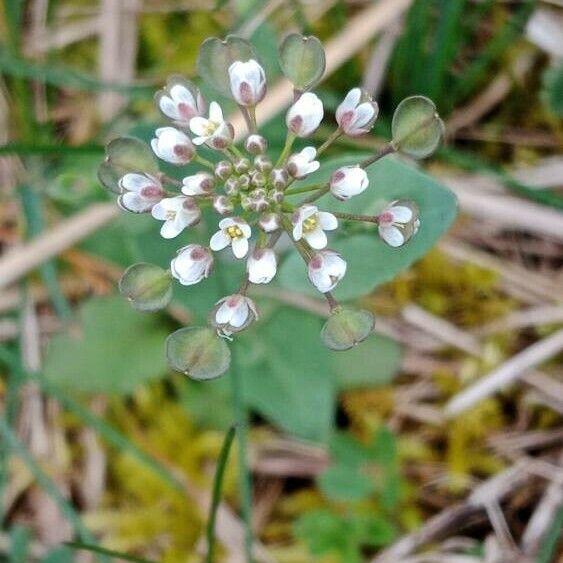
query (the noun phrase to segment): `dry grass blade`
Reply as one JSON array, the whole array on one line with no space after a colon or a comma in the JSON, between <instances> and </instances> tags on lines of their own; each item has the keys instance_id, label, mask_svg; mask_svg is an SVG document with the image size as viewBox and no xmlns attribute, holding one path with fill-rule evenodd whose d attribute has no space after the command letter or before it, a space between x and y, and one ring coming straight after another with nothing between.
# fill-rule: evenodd
<instances>
[{"instance_id":1,"label":"dry grass blade","mask_svg":"<svg viewBox=\"0 0 563 563\"><path fill-rule=\"evenodd\" d=\"M26 244L12 249L0 259L0 288L3 288L16 281L32 270L88 236L117 216L118 210L114 204L97 204L63 221L46 233Z\"/></svg>"},{"instance_id":2,"label":"dry grass blade","mask_svg":"<svg viewBox=\"0 0 563 563\"><path fill-rule=\"evenodd\" d=\"M476 403L493 394L516 380L528 370L548 360L560 352L563 348L563 328L555 333L535 343L512 357L491 373L483 377L476 383L452 398L445 407L445 415L451 417L456 416L467 410Z\"/></svg>"}]
</instances>

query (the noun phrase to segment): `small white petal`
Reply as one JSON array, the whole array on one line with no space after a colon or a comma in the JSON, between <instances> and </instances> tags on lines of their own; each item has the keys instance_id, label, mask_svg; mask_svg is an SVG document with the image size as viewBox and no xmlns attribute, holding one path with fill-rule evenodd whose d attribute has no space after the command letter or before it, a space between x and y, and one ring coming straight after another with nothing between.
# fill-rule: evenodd
<instances>
[{"instance_id":1,"label":"small white petal","mask_svg":"<svg viewBox=\"0 0 563 563\"><path fill-rule=\"evenodd\" d=\"M239 259L243 258L248 253L249 245L248 241L245 237L240 239L236 239L232 240L232 248L234 256Z\"/></svg>"},{"instance_id":2,"label":"small white petal","mask_svg":"<svg viewBox=\"0 0 563 563\"><path fill-rule=\"evenodd\" d=\"M314 249L319 250L325 248L327 245L328 241L327 237L325 233L321 228L318 228L313 231L307 233L303 233L303 236L309 245Z\"/></svg>"},{"instance_id":3,"label":"small white petal","mask_svg":"<svg viewBox=\"0 0 563 563\"><path fill-rule=\"evenodd\" d=\"M227 247L231 243L231 239L221 230L213 235L210 240L210 248L214 251L219 251Z\"/></svg>"},{"instance_id":4,"label":"small white petal","mask_svg":"<svg viewBox=\"0 0 563 563\"><path fill-rule=\"evenodd\" d=\"M407 223L411 220L413 215L412 211L409 207L403 206L394 206L389 209L393 217L394 222L399 223Z\"/></svg>"},{"instance_id":5,"label":"small white petal","mask_svg":"<svg viewBox=\"0 0 563 563\"><path fill-rule=\"evenodd\" d=\"M318 212L319 223L323 230L329 230L327 231L335 230L338 226L338 221L336 217L332 214L327 212Z\"/></svg>"},{"instance_id":6,"label":"small white petal","mask_svg":"<svg viewBox=\"0 0 563 563\"><path fill-rule=\"evenodd\" d=\"M391 226L380 226L378 230L381 237L386 243L393 247L401 247L404 243L404 237L400 229L394 226L390 225Z\"/></svg>"}]
</instances>

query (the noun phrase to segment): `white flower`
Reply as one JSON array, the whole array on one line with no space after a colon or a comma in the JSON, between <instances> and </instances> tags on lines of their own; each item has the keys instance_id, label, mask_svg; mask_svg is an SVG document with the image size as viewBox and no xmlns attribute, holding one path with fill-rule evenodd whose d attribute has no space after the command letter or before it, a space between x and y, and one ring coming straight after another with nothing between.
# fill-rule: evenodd
<instances>
[{"instance_id":1,"label":"white flower","mask_svg":"<svg viewBox=\"0 0 563 563\"><path fill-rule=\"evenodd\" d=\"M246 62L236 61L231 64L228 70L230 82L231 91L235 100L239 105L246 106L254 106L264 98L266 91L266 82L264 70L257 61L251 59Z\"/></svg>"},{"instance_id":2,"label":"white flower","mask_svg":"<svg viewBox=\"0 0 563 563\"><path fill-rule=\"evenodd\" d=\"M233 294L218 301L215 307L212 311L210 320L215 327L221 331L224 335L228 336L235 332L238 332L248 327L254 320L258 318L258 313L254 303L251 299L241 294Z\"/></svg>"},{"instance_id":3,"label":"white flower","mask_svg":"<svg viewBox=\"0 0 563 563\"><path fill-rule=\"evenodd\" d=\"M190 196L209 195L212 191L215 184L215 180L211 174L205 172L201 172L190 176L183 178L182 183L183 185L181 191L186 195Z\"/></svg>"},{"instance_id":4,"label":"white flower","mask_svg":"<svg viewBox=\"0 0 563 563\"><path fill-rule=\"evenodd\" d=\"M387 206L378 216L378 231L380 236L386 243L392 247L400 247L411 239L417 232L420 224L418 207L413 202L396 200Z\"/></svg>"},{"instance_id":5,"label":"white flower","mask_svg":"<svg viewBox=\"0 0 563 563\"><path fill-rule=\"evenodd\" d=\"M307 92L300 96L300 98L291 106L286 115L286 124L289 130L298 137L307 137L317 129L324 115L322 101L313 93Z\"/></svg>"},{"instance_id":6,"label":"white flower","mask_svg":"<svg viewBox=\"0 0 563 563\"><path fill-rule=\"evenodd\" d=\"M216 195L213 200L213 206L217 213L222 215L226 215L232 213L234 209L233 203L227 196L223 195Z\"/></svg>"},{"instance_id":7,"label":"white flower","mask_svg":"<svg viewBox=\"0 0 563 563\"><path fill-rule=\"evenodd\" d=\"M119 181L119 185L123 193L118 198L118 204L125 210L137 213L149 212L165 195L165 191L158 179L148 174L132 173L127 173Z\"/></svg>"},{"instance_id":8,"label":"white flower","mask_svg":"<svg viewBox=\"0 0 563 563\"><path fill-rule=\"evenodd\" d=\"M151 139L151 146L154 152L160 159L173 164L186 164L190 162L195 154L195 150L191 141L187 135L173 127L163 127L155 130L156 138Z\"/></svg>"},{"instance_id":9,"label":"white flower","mask_svg":"<svg viewBox=\"0 0 563 563\"><path fill-rule=\"evenodd\" d=\"M272 212L270 213L266 213L261 216L258 223L260 227L264 232L269 233L274 232L280 229L281 227L280 221L278 215Z\"/></svg>"},{"instance_id":10,"label":"white flower","mask_svg":"<svg viewBox=\"0 0 563 563\"><path fill-rule=\"evenodd\" d=\"M220 150L226 148L232 141L234 137L234 132L231 124L224 121L223 114L221 108L217 102L211 102L209 110L209 118L205 118L200 116L195 117L190 120L190 129L197 136L193 138L193 143L196 145L206 144L212 148Z\"/></svg>"},{"instance_id":11,"label":"white flower","mask_svg":"<svg viewBox=\"0 0 563 563\"><path fill-rule=\"evenodd\" d=\"M277 270L277 260L275 252L270 248L256 248L250 255L247 261L247 268L248 278L251 283L258 284L262 284L269 283L275 275Z\"/></svg>"},{"instance_id":12,"label":"white flower","mask_svg":"<svg viewBox=\"0 0 563 563\"><path fill-rule=\"evenodd\" d=\"M247 254L249 246L248 240L251 235L251 228L243 219L237 217L222 219L219 223L219 230L211 237L210 246L213 251L218 251L230 245L232 246L232 251L236 258L242 258Z\"/></svg>"},{"instance_id":13,"label":"white flower","mask_svg":"<svg viewBox=\"0 0 563 563\"><path fill-rule=\"evenodd\" d=\"M157 93L156 98L156 103L161 112L181 126L188 127L190 121L193 117L202 115L205 112L206 106L205 102L198 89L188 81L178 76L172 76L168 81L167 87Z\"/></svg>"},{"instance_id":14,"label":"white flower","mask_svg":"<svg viewBox=\"0 0 563 563\"><path fill-rule=\"evenodd\" d=\"M176 237L179 234L187 227L195 224L201 219L201 211L193 198L181 196L163 199L153 207L151 212L153 217L158 220L164 221L160 231L162 237L168 239Z\"/></svg>"},{"instance_id":15,"label":"white flower","mask_svg":"<svg viewBox=\"0 0 563 563\"><path fill-rule=\"evenodd\" d=\"M321 250L312 257L308 265L308 275L311 282L320 292L325 293L333 290L346 273L347 264L336 251L328 250Z\"/></svg>"},{"instance_id":16,"label":"white flower","mask_svg":"<svg viewBox=\"0 0 563 563\"><path fill-rule=\"evenodd\" d=\"M330 188L331 192L337 199L346 200L353 196L360 194L368 187L369 181L367 174L364 169L357 166L346 166L340 168L333 173L330 180Z\"/></svg>"},{"instance_id":17,"label":"white flower","mask_svg":"<svg viewBox=\"0 0 563 563\"><path fill-rule=\"evenodd\" d=\"M358 136L366 133L370 130L378 115L378 105L364 92L359 88L351 89L336 110L336 120L341 130L346 134L350 136Z\"/></svg>"},{"instance_id":18,"label":"white flower","mask_svg":"<svg viewBox=\"0 0 563 563\"><path fill-rule=\"evenodd\" d=\"M301 179L314 172L319 169L320 165L318 161L314 160L316 156L316 149L311 146L304 148L301 152L291 155L288 160L287 169L291 176L297 179Z\"/></svg>"},{"instance_id":19,"label":"white flower","mask_svg":"<svg viewBox=\"0 0 563 563\"><path fill-rule=\"evenodd\" d=\"M193 285L208 277L213 267L213 255L209 249L200 245L195 244L191 244L179 250L177 256L171 262L171 273L181 284L186 286Z\"/></svg>"},{"instance_id":20,"label":"white flower","mask_svg":"<svg viewBox=\"0 0 563 563\"><path fill-rule=\"evenodd\" d=\"M327 237L324 231L328 231L336 229L338 225L338 221L333 214L326 212L319 212L317 207L312 205L304 205L295 211L292 220L294 226L293 231L293 237L296 242L304 238L313 249L321 249L326 247L327 243Z\"/></svg>"}]
</instances>

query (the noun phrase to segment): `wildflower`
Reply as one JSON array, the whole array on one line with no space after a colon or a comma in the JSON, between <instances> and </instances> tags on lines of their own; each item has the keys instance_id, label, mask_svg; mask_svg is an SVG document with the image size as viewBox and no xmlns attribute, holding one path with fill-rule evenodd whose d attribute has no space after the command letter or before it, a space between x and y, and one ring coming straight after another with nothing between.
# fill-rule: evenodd
<instances>
[{"instance_id":1,"label":"wildflower","mask_svg":"<svg viewBox=\"0 0 563 563\"><path fill-rule=\"evenodd\" d=\"M213 266L213 255L209 249L200 245L194 244L190 244L179 250L176 257L171 262L170 267L172 276L178 280L182 285L189 286L199 283L202 279L207 278L212 270Z\"/></svg>"},{"instance_id":2,"label":"wildflower","mask_svg":"<svg viewBox=\"0 0 563 563\"><path fill-rule=\"evenodd\" d=\"M353 136L358 136L369 132L378 115L378 106L361 88L352 88L348 93L336 111L336 120L340 128L346 135Z\"/></svg>"},{"instance_id":3,"label":"wildflower","mask_svg":"<svg viewBox=\"0 0 563 563\"><path fill-rule=\"evenodd\" d=\"M179 165L189 163L193 158L195 154L195 150L191 141L187 135L173 127L163 127L155 130L156 138L151 139L151 146L155 154L163 160L170 163Z\"/></svg>"},{"instance_id":4,"label":"wildflower","mask_svg":"<svg viewBox=\"0 0 563 563\"><path fill-rule=\"evenodd\" d=\"M330 180L330 191L337 199L346 200L363 192L368 187L369 181L367 174L363 169L358 166L346 166L340 168L333 173Z\"/></svg>"},{"instance_id":5,"label":"wildflower","mask_svg":"<svg viewBox=\"0 0 563 563\"><path fill-rule=\"evenodd\" d=\"M250 255L247 261L247 268L248 278L251 283L258 284L262 284L269 283L275 275L277 270L277 261L275 252L269 248L256 248Z\"/></svg>"},{"instance_id":6,"label":"wildflower","mask_svg":"<svg viewBox=\"0 0 563 563\"><path fill-rule=\"evenodd\" d=\"M125 210L136 213L142 213L151 211L152 207L158 203L165 195L165 191L157 178L148 174L128 173L121 178L119 182L119 186L122 192L118 199L118 204Z\"/></svg>"},{"instance_id":7,"label":"wildflower","mask_svg":"<svg viewBox=\"0 0 563 563\"><path fill-rule=\"evenodd\" d=\"M291 155L288 160L287 170L291 176L297 179L301 179L314 172L319 169L320 165L318 161L315 160L316 154L316 149L310 146L305 148L298 153Z\"/></svg>"},{"instance_id":8,"label":"wildflower","mask_svg":"<svg viewBox=\"0 0 563 563\"><path fill-rule=\"evenodd\" d=\"M311 282L320 292L325 293L332 291L343 277L346 273L347 265L346 261L336 252L331 250L326 249L318 252L310 259L308 266L308 275Z\"/></svg>"},{"instance_id":9,"label":"wildflower","mask_svg":"<svg viewBox=\"0 0 563 563\"><path fill-rule=\"evenodd\" d=\"M209 110L209 118L198 116L191 119L189 125L192 132L197 136L193 138L193 143L196 145L206 144L212 148L220 150L225 148L233 142L234 135L234 131L231 124L224 121L222 109L217 102L211 102Z\"/></svg>"},{"instance_id":10,"label":"wildflower","mask_svg":"<svg viewBox=\"0 0 563 563\"><path fill-rule=\"evenodd\" d=\"M262 67L257 61L251 59L246 62L237 61L231 64L228 70L231 91L235 100L239 105L248 107L254 106L264 98L266 91L266 81L264 71Z\"/></svg>"},{"instance_id":11,"label":"wildflower","mask_svg":"<svg viewBox=\"0 0 563 563\"><path fill-rule=\"evenodd\" d=\"M193 175L183 178L182 182L183 186L181 191L186 195L193 196L202 196L209 195L213 190L215 183L213 176L211 174L204 172L200 172Z\"/></svg>"},{"instance_id":12,"label":"wildflower","mask_svg":"<svg viewBox=\"0 0 563 563\"><path fill-rule=\"evenodd\" d=\"M322 101L313 93L307 92L302 95L289 109L286 116L286 123L289 130L295 135L299 137L306 137L313 133L319 126L324 114Z\"/></svg>"},{"instance_id":13,"label":"wildflower","mask_svg":"<svg viewBox=\"0 0 563 563\"><path fill-rule=\"evenodd\" d=\"M387 206L378 216L378 232L383 241L392 247L400 247L410 240L417 232L420 224L418 207L413 202L401 200L396 200Z\"/></svg>"},{"instance_id":14,"label":"wildflower","mask_svg":"<svg viewBox=\"0 0 563 563\"><path fill-rule=\"evenodd\" d=\"M258 313L254 302L246 296L241 294L233 294L218 301L210 316L211 323L224 335L229 336L233 333L241 331L248 327L252 322L258 318Z\"/></svg>"},{"instance_id":15,"label":"wildflower","mask_svg":"<svg viewBox=\"0 0 563 563\"><path fill-rule=\"evenodd\" d=\"M310 205L305 205L296 210L292 218L293 226L293 237L296 242L304 238L313 249L321 249L326 247L327 243L327 237L324 231L330 231L337 228L338 222L336 218L333 214L326 212L320 212L316 206Z\"/></svg>"},{"instance_id":16,"label":"wildflower","mask_svg":"<svg viewBox=\"0 0 563 563\"><path fill-rule=\"evenodd\" d=\"M243 258L248 252L249 244L248 240L251 235L251 228L243 219L237 217L222 219L219 223L219 230L211 237L210 244L211 249L215 251L222 250L231 244L233 253L237 259Z\"/></svg>"},{"instance_id":17,"label":"wildflower","mask_svg":"<svg viewBox=\"0 0 563 563\"><path fill-rule=\"evenodd\" d=\"M174 238L186 228L195 224L201 219L201 211L194 199L190 197L179 196L171 198L165 198L155 205L153 207L151 212L153 217L158 220L164 221L160 231L162 237L168 239Z\"/></svg>"},{"instance_id":18,"label":"wildflower","mask_svg":"<svg viewBox=\"0 0 563 563\"><path fill-rule=\"evenodd\" d=\"M168 82L167 87L157 93L156 98L156 103L161 112L167 117L175 121L175 123L185 128L189 127L190 120L194 117L202 115L205 111L206 107L205 101L197 88L188 81L178 76L172 76Z\"/></svg>"}]
</instances>

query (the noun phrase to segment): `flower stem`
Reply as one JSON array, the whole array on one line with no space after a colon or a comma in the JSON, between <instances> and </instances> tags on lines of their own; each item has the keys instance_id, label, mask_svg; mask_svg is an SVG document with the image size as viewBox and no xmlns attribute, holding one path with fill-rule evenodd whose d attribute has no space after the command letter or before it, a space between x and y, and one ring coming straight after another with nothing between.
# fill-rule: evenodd
<instances>
[{"instance_id":1,"label":"flower stem","mask_svg":"<svg viewBox=\"0 0 563 563\"><path fill-rule=\"evenodd\" d=\"M215 165L210 161L196 154L194 158L194 161L212 170L216 169L215 168Z\"/></svg>"},{"instance_id":2,"label":"flower stem","mask_svg":"<svg viewBox=\"0 0 563 563\"><path fill-rule=\"evenodd\" d=\"M219 506L225 471L230 451L235 435L235 426L231 426L228 431L225 437L219 457L217 468L214 479L212 498L207 528L207 545L208 547L206 559L206 563L213 563L214 559L215 537L215 528L217 512Z\"/></svg>"},{"instance_id":3,"label":"flower stem","mask_svg":"<svg viewBox=\"0 0 563 563\"><path fill-rule=\"evenodd\" d=\"M247 435L248 425L248 413L243 401L242 376L237 363L235 360L236 356L235 347L233 347L232 355L233 353L231 376L232 390L234 413L237 429L237 434L239 450L238 458L239 468L239 482L241 505L241 512L245 530L245 535L244 542L246 563L253 563L252 550L253 540L252 517L252 488L251 477L248 464L248 439Z\"/></svg>"},{"instance_id":4,"label":"flower stem","mask_svg":"<svg viewBox=\"0 0 563 563\"><path fill-rule=\"evenodd\" d=\"M291 150L296 137L293 133L288 132L285 143L284 147L277 162L276 163L275 168L279 168L280 166L284 164L288 157Z\"/></svg>"},{"instance_id":5,"label":"flower stem","mask_svg":"<svg viewBox=\"0 0 563 563\"><path fill-rule=\"evenodd\" d=\"M324 184L315 184L313 185L305 186L298 188L289 189L285 191L286 196L287 195L294 195L303 193L307 193L319 189Z\"/></svg>"},{"instance_id":6,"label":"flower stem","mask_svg":"<svg viewBox=\"0 0 563 563\"><path fill-rule=\"evenodd\" d=\"M331 212L337 217L346 220L359 221L368 222L378 224L379 220L378 216L357 214L348 213L340 212Z\"/></svg>"},{"instance_id":7,"label":"flower stem","mask_svg":"<svg viewBox=\"0 0 563 563\"><path fill-rule=\"evenodd\" d=\"M335 141L341 136L342 132L340 128L337 128L321 145L317 150L316 155L317 157L323 152Z\"/></svg>"}]
</instances>

